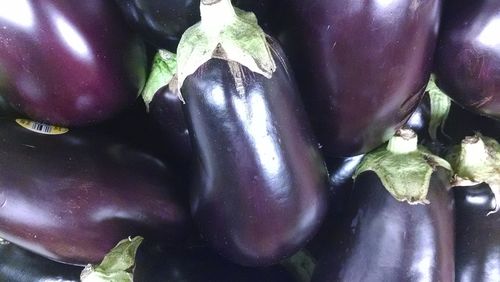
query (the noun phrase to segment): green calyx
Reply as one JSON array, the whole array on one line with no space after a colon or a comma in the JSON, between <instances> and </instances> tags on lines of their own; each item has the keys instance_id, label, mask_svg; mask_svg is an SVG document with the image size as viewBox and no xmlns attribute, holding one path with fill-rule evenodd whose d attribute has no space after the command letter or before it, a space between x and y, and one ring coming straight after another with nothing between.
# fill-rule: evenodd
<instances>
[{"instance_id":1,"label":"green calyx","mask_svg":"<svg viewBox=\"0 0 500 282\"><path fill-rule=\"evenodd\" d=\"M201 21L193 26L186 30L181 39L177 49L178 67L178 87L181 88L186 77L193 73L203 64L214 57L214 52L219 51L222 55L216 57L221 57L227 60L233 61L245 66L254 72L270 78L275 70L276 66L264 32L260 27L254 14L237 9L233 7L230 0L221 0L208 4L204 4L204 1L200 1L200 7Z\"/></svg>"},{"instance_id":2,"label":"green calyx","mask_svg":"<svg viewBox=\"0 0 500 282\"><path fill-rule=\"evenodd\" d=\"M450 111L451 105L451 100L437 85L435 81L435 75L433 74L430 79L426 89L427 94L428 92L430 103L430 119L428 131L430 136L432 140L437 140L437 130L440 129L442 134L446 136L444 132L444 127L445 123Z\"/></svg>"},{"instance_id":3,"label":"green calyx","mask_svg":"<svg viewBox=\"0 0 500 282\"><path fill-rule=\"evenodd\" d=\"M451 165L445 160L432 154L423 147L417 145L418 137L411 129L400 129L391 139L386 147L381 147L367 154L358 167L353 177L354 179L363 172L368 171L372 171L376 173L384 186L388 191L396 200L406 202L410 204L425 204L429 203L427 197L431 175L439 166L451 171Z\"/></svg>"},{"instance_id":4,"label":"green calyx","mask_svg":"<svg viewBox=\"0 0 500 282\"><path fill-rule=\"evenodd\" d=\"M169 84L175 76L177 69L177 64L176 55L166 50L159 50L155 56L153 62L152 69L145 86L141 94L144 101L149 112L149 106L155 95L158 90L164 86Z\"/></svg>"},{"instance_id":5,"label":"green calyx","mask_svg":"<svg viewBox=\"0 0 500 282\"><path fill-rule=\"evenodd\" d=\"M316 265L315 259L305 250L301 250L292 256L281 262L282 265L290 271L290 273L293 273L296 278L297 282L306 282L310 281Z\"/></svg>"},{"instance_id":6,"label":"green calyx","mask_svg":"<svg viewBox=\"0 0 500 282\"><path fill-rule=\"evenodd\" d=\"M483 136L477 132L476 135L467 137L463 140L460 146L457 146L447 158L448 158L454 169L455 173L453 184L455 186L467 186L476 185L484 182L488 184L495 196L496 204L496 208L490 213L494 213L500 210L500 145L495 139Z\"/></svg>"},{"instance_id":7,"label":"green calyx","mask_svg":"<svg viewBox=\"0 0 500 282\"><path fill-rule=\"evenodd\" d=\"M81 274L80 278L82 282L107 282L111 281L122 282L133 282L133 270L135 263L135 257L137 250L143 239L142 237L138 236L137 237L125 239L119 242L104 258L100 265L96 266L91 265L87 265Z\"/></svg>"}]
</instances>

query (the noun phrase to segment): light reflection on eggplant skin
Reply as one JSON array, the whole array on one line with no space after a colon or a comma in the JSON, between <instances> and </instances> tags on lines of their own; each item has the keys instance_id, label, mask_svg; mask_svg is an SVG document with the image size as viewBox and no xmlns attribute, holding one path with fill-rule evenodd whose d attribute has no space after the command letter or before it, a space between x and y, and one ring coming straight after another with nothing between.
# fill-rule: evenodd
<instances>
[{"instance_id":1,"label":"light reflection on eggplant skin","mask_svg":"<svg viewBox=\"0 0 500 282\"><path fill-rule=\"evenodd\" d=\"M27 30L33 27L35 23L33 10L31 5L28 0L0 0L0 19L13 23L17 26L22 27ZM0 28L6 28L4 25Z\"/></svg>"}]
</instances>

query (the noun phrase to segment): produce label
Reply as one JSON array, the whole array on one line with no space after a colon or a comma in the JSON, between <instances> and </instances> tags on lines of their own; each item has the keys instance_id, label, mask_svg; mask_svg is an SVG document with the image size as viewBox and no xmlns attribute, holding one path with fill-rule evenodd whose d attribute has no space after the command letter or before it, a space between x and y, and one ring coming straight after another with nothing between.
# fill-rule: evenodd
<instances>
[{"instance_id":1,"label":"produce label","mask_svg":"<svg viewBox=\"0 0 500 282\"><path fill-rule=\"evenodd\" d=\"M56 126L51 125L39 122L37 122L25 119L16 119L15 121L20 125L25 128L32 131L42 134L51 135L58 135L63 134L69 131L69 129L67 128Z\"/></svg>"}]
</instances>

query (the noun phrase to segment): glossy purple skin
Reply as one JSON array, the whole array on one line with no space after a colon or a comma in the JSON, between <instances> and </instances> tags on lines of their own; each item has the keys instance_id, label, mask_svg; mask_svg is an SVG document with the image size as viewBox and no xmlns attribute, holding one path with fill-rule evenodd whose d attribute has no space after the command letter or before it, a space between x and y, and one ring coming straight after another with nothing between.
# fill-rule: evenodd
<instances>
[{"instance_id":1,"label":"glossy purple skin","mask_svg":"<svg viewBox=\"0 0 500 282\"><path fill-rule=\"evenodd\" d=\"M163 162L152 155L90 129L73 130L63 135L52 136L35 133L20 126L12 120L0 120L0 237L31 251L54 260L72 264L83 264L100 262L105 254L120 240L129 236L140 235L148 239L169 243L178 242L185 238L190 219L187 207L182 205L168 167Z\"/></svg>"},{"instance_id":2,"label":"glossy purple skin","mask_svg":"<svg viewBox=\"0 0 500 282\"><path fill-rule=\"evenodd\" d=\"M458 187L454 187L455 203L456 240L455 238L456 282L491 282L498 281L500 269L500 213L487 214L493 211L495 206L495 198L489 186L485 183L476 186Z\"/></svg>"},{"instance_id":3,"label":"glossy purple skin","mask_svg":"<svg viewBox=\"0 0 500 282\"><path fill-rule=\"evenodd\" d=\"M191 26L200 21L199 6L199 0L114 0L118 5L131 26L135 29L147 40L159 48L163 48L175 52L178 43L184 31ZM259 23L264 29L268 30L268 25L269 19L273 16L272 9L273 0L236 0L232 2L235 6L247 11L251 11L255 13L259 21Z\"/></svg>"},{"instance_id":4,"label":"glossy purple skin","mask_svg":"<svg viewBox=\"0 0 500 282\"><path fill-rule=\"evenodd\" d=\"M111 1L94 0L82 1L48 0L29 1L4 1L0 3L0 50L0 89L12 106L36 120L67 126L79 126L98 122L106 119L133 103L144 83L146 62L144 43L129 30L116 7Z\"/></svg>"},{"instance_id":5,"label":"glossy purple skin","mask_svg":"<svg viewBox=\"0 0 500 282\"><path fill-rule=\"evenodd\" d=\"M318 261L312 278L312 282L343 281L347 282L370 281L399 282L404 281L445 281L450 282L454 281L454 248L453 203L451 195L447 190L447 176L441 171L432 176L428 195L429 205L411 205L395 200L383 186L374 172L365 172L356 179L349 202L350 211L342 228L338 229L339 235L332 237L335 241L323 250L323 255Z\"/></svg>"},{"instance_id":6,"label":"glossy purple skin","mask_svg":"<svg viewBox=\"0 0 500 282\"><path fill-rule=\"evenodd\" d=\"M187 124L182 107L182 103L180 100L176 90L173 90L167 85L157 91L149 107L149 113L151 118L157 125L162 137L164 149L167 153L180 163L186 163L190 162L193 154L192 147Z\"/></svg>"},{"instance_id":7,"label":"glossy purple skin","mask_svg":"<svg viewBox=\"0 0 500 282\"><path fill-rule=\"evenodd\" d=\"M203 236L220 254L239 264L250 266L274 264L298 251L316 233L326 212L328 179L327 172L313 136L294 81L288 72L288 68L284 63L283 53L274 45L273 54L278 67L270 80L241 66L241 82L236 86L228 61L211 59L185 80L181 91L186 101L185 111L196 154L196 173L191 193L191 211ZM236 69L241 65L231 62Z\"/></svg>"},{"instance_id":8,"label":"glossy purple skin","mask_svg":"<svg viewBox=\"0 0 500 282\"><path fill-rule=\"evenodd\" d=\"M438 84L451 98L464 107L479 114L486 115L500 120L500 42L499 38L500 1L494 0L484 0L480 1L468 0L447 1L444 12L443 25L440 34L436 57L436 72L438 80Z\"/></svg>"},{"instance_id":9,"label":"glossy purple skin","mask_svg":"<svg viewBox=\"0 0 500 282\"><path fill-rule=\"evenodd\" d=\"M280 38L296 72L298 83L314 128L325 154L329 157L354 156L371 150L388 140L413 112L421 98L428 80L438 31L441 6L441 0L420 1L408 0L387 1L317 0L306 1L300 0L283 1L282 8L288 8L277 18L283 31Z\"/></svg>"}]
</instances>

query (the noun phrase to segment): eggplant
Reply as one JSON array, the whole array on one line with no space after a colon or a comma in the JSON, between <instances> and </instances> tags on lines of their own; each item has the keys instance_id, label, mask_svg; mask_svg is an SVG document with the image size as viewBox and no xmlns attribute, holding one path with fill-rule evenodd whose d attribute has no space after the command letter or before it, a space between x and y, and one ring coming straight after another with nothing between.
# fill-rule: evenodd
<instances>
[{"instance_id":1,"label":"eggplant","mask_svg":"<svg viewBox=\"0 0 500 282\"><path fill-rule=\"evenodd\" d=\"M447 157L453 166L455 174L453 183L456 209L455 215L456 229L455 233L456 278L457 282L474 281L483 282L498 281L500 270L500 232L498 228L500 221L500 144L496 140L477 133L473 136L466 136L460 145L453 148Z\"/></svg>"},{"instance_id":2,"label":"eggplant","mask_svg":"<svg viewBox=\"0 0 500 282\"><path fill-rule=\"evenodd\" d=\"M277 263L299 251L317 231L327 209L326 199L328 183L327 171L310 128L300 97L284 54L278 44L264 33L253 14L234 10L229 0L202 1L200 8L202 21L185 31L177 51L177 83L185 102L184 109L194 151L194 173L191 188L191 213L202 235L217 252L234 262L247 266L264 266Z\"/></svg>"},{"instance_id":3,"label":"eggplant","mask_svg":"<svg viewBox=\"0 0 500 282\"><path fill-rule=\"evenodd\" d=\"M199 21L200 17L199 7L200 1L184 0L172 0L168 1L148 0L115 0L129 24L154 45L159 48L175 51L177 46L184 31L189 27ZM260 23L265 29L269 29L270 25L270 19L273 15L273 1L267 0L234 0L234 5L244 10L249 10L256 13Z\"/></svg>"},{"instance_id":4,"label":"eggplant","mask_svg":"<svg viewBox=\"0 0 500 282\"><path fill-rule=\"evenodd\" d=\"M387 141L407 120L420 102L430 73L440 20L441 0L421 1L402 0L384 1L317 0L313 1L292 0L282 2L282 15L276 17L276 21L281 21L282 29L278 37L282 43L296 73L296 77L308 112L316 134L326 156L331 157L340 157L353 156L367 152Z\"/></svg>"},{"instance_id":5,"label":"eggplant","mask_svg":"<svg viewBox=\"0 0 500 282\"><path fill-rule=\"evenodd\" d=\"M456 282L489 282L498 281L500 270L500 231L498 227L500 224L500 212L490 214L495 208L495 198L490 187L484 183L478 185L454 188L455 206L455 222L456 226L455 235Z\"/></svg>"},{"instance_id":6,"label":"eggplant","mask_svg":"<svg viewBox=\"0 0 500 282\"><path fill-rule=\"evenodd\" d=\"M0 3L0 49L0 90L12 107L35 120L63 126L80 126L99 122L111 117L134 102L145 81L146 56L144 44L140 38L129 30L113 2L100 0L80 1L49 0L33 1L24 1L4 1Z\"/></svg>"},{"instance_id":7,"label":"eggplant","mask_svg":"<svg viewBox=\"0 0 500 282\"><path fill-rule=\"evenodd\" d=\"M185 111L197 158L195 162L197 172L191 192L191 208L193 216L205 238L223 255L243 265L265 265L274 263L296 252L317 231L326 210L327 173L305 116L296 87L288 74L286 65L279 65L271 80L253 73L245 67L220 59L211 59L185 81L182 92L186 100ZM234 76L246 77L241 85L236 85ZM237 75L230 73L233 67L240 68ZM284 54L273 50L275 58Z\"/></svg>"},{"instance_id":8,"label":"eggplant","mask_svg":"<svg viewBox=\"0 0 500 282\"><path fill-rule=\"evenodd\" d=\"M312 281L454 281L454 244L453 201L449 188L449 164L444 160L427 152L421 147L417 149L417 137L412 130L399 130L389 142L386 149L382 147L366 155L355 172L355 180L347 204L348 208L344 221L337 230L337 234L324 244L324 248L317 262Z\"/></svg>"},{"instance_id":9,"label":"eggplant","mask_svg":"<svg viewBox=\"0 0 500 282\"><path fill-rule=\"evenodd\" d=\"M50 135L38 133L62 133L66 130L38 123L29 123L18 120L1 119L0 124L0 237L28 250L56 261L79 265L97 262L120 240L129 236L140 235L148 239L171 244L182 242L191 223L187 207L182 204L168 166L155 156L96 130L86 129L75 129L60 135ZM37 128L37 133L24 127Z\"/></svg>"},{"instance_id":10,"label":"eggplant","mask_svg":"<svg viewBox=\"0 0 500 282\"><path fill-rule=\"evenodd\" d=\"M193 153L187 122L182 107L182 103L179 99L177 88L168 85L159 89L149 105L149 112L151 119L156 124L163 141L163 146L170 156L182 164L190 163Z\"/></svg>"},{"instance_id":11,"label":"eggplant","mask_svg":"<svg viewBox=\"0 0 500 282\"><path fill-rule=\"evenodd\" d=\"M172 281L195 282L231 282L235 281L248 282L258 281L281 282L289 282L296 281L288 271L281 266L275 266L263 268L254 268L244 267L233 263L216 254L209 248L202 246L195 246L188 248L156 248L144 245L139 248L137 256L137 264L134 273L134 281L141 282Z\"/></svg>"},{"instance_id":12,"label":"eggplant","mask_svg":"<svg viewBox=\"0 0 500 282\"><path fill-rule=\"evenodd\" d=\"M500 42L498 33L500 18L500 2L495 0L474 1L470 0L447 1L444 12L442 28L440 32L438 47L436 53L436 68L437 84L456 102L468 110L500 120L500 95L498 90L500 86Z\"/></svg>"},{"instance_id":13,"label":"eggplant","mask_svg":"<svg viewBox=\"0 0 500 282\"><path fill-rule=\"evenodd\" d=\"M0 244L0 281L19 282L33 281L44 282L53 282L57 281L64 282L80 282L80 274L83 269L84 268L75 266L58 263L47 259L25 250L10 243Z\"/></svg>"},{"instance_id":14,"label":"eggplant","mask_svg":"<svg viewBox=\"0 0 500 282\"><path fill-rule=\"evenodd\" d=\"M352 208L348 217L347 223L338 231L342 234L330 248L324 250L323 257L318 261L312 281L388 281L454 281L453 211L452 199L447 190L448 184L447 175L439 172L432 177L428 195L429 205L411 205L396 200L387 192L375 173L367 172L359 176L355 182L349 203Z\"/></svg>"}]
</instances>

